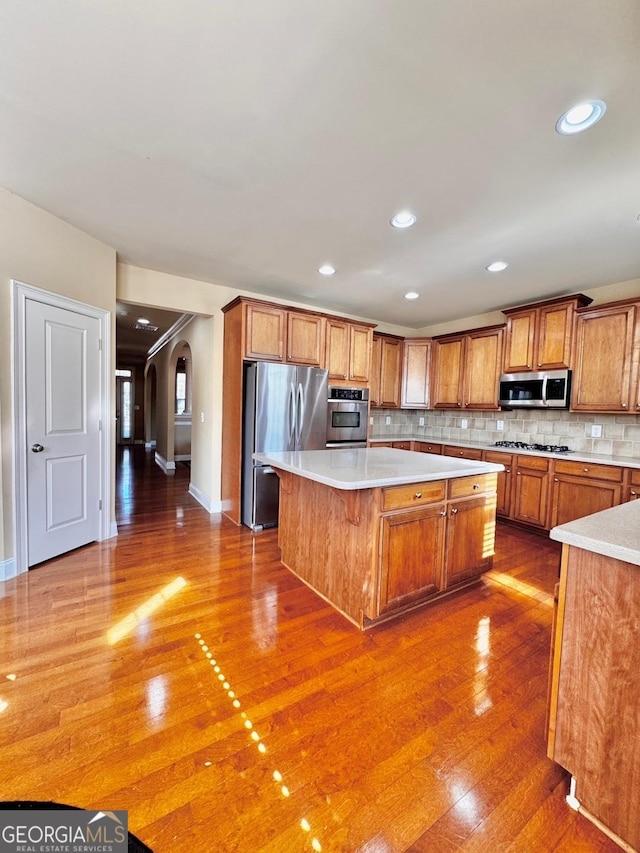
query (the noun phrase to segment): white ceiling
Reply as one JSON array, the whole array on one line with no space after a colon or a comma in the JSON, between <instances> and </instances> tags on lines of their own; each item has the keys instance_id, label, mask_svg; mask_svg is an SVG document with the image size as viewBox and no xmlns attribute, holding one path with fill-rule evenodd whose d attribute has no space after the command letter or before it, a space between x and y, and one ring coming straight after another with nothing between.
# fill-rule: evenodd
<instances>
[{"instance_id":1,"label":"white ceiling","mask_svg":"<svg viewBox=\"0 0 640 853\"><path fill-rule=\"evenodd\" d=\"M0 11L0 184L107 243L127 263L415 328L539 299L640 277L640 2L629 0L235 0L2 0ZM601 123L578 137L561 137L553 128L561 112L587 97L605 100L608 110ZM390 228L389 217L403 207L417 214L418 224L405 232ZM483 268L498 257L510 261L506 273L490 274ZM331 279L318 275L317 267L328 260L339 270ZM421 293L417 303L402 299L410 288Z\"/></svg>"}]
</instances>

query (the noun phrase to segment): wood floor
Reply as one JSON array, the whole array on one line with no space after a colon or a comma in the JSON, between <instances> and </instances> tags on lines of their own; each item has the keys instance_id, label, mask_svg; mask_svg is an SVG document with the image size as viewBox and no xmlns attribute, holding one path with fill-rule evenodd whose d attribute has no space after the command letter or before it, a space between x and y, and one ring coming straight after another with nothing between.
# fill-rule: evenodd
<instances>
[{"instance_id":1,"label":"wood floor","mask_svg":"<svg viewBox=\"0 0 640 853\"><path fill-rule=\"evenodd\" d=\"M254 534L202 509L188 494L188 467L167 478L148 458L126 450L118 462L118 538L85 547L0 585L0 765L2 800L43 799L94 809L128 809L130 830L157 853L344 851L348 853L448 853L452 851L615 851L619 849L565 803L567 774L545 757L545 713L553 588L557 577L559 546L547 539L499 526L496 566L477 588L362 634L280 565L276 530Z\"/></svg>"}]
</instances>

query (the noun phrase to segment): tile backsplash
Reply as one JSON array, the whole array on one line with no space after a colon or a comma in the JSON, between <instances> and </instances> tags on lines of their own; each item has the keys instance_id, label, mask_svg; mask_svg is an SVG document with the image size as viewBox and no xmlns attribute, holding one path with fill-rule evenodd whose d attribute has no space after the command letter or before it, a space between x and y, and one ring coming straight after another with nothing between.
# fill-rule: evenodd
<instances>
[{"instance_id":1,"label":"tile backsplash","mask_svg":"<svg viewBox=\"0 0 640 853\"><path fill-rule=\"evenodd\" d=\"M530 443L568 445L572 450L618 456L640 458L640 415L590 414L545 410L485 412L471 412L418 410L373 409L371 413L370 435L375 437L411 435L440 441L449 440L469 441L490 444L502 440L519 441ZM601 426L601 438L592 437L592 425ZM498 431L498 421L503 421L504 429ZM424 426L418 422L424 418Z\"/></svg>"}]
</instances>

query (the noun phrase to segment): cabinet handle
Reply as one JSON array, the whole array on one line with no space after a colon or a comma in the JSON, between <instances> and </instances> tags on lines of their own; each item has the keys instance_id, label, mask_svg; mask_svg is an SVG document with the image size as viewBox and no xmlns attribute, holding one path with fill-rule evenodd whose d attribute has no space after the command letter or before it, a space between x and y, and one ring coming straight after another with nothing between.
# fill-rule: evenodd
<instances>
[{"instance_id":1,"label":"cabinet handle","mask_svg":"<svg viewBox=\"0 0 640 853\"><path fill-rule=\"evenodd\" d=\"M529 370L531 367L531 366L532 365L528 364L526 365Z\"/></svg>"},{"instance_id":2,"label":"cabinet handle","mask_svg":"<svg viewBox=\"0 0 640 853\"><path fill-rule=\"evenodd\" d=\"M457 407L461 407L461 404L459 400L456 404Z\"/></svg>"},{"instance_id":3,"label":"cabinet handle","mask_svg":"<svg viewBox=\"0 0 640 853\"><path fill-rule=\"evenodd\" d=\"M473 489L476 490L480 489L480 484L476 483L473 484Z\"/></svg>"},{"instance_id":4,"label":"cabinet handle","mask_svg":"<svg viewBox=\"0 0 640 853\"><path fill-rule=\"evenodd\" d=\"M447 513L446 510L442 510L440 513L440 516L445 517ZM633 492L632 494L634 494Z\"/></svg>"},{"instance_id":5,"label":"cabinet handle","mask_svg":"<svg viewBox=\"0 0 640 853\"><path fill-rule=\"evenodd\" d=\"M627 404L626 403L622 403L621 406L623 408L627 408Z\"/></svg>"},{"instance_id":6,"label":"cabinet handle","mask_svg":"<svg viewBox=\"0 0 640 853\"><path fill-rule=\"evenodd\" d=\"M584 467L583 470L583 472L587 473L589 470L589 468L588 467Z\"/></svg>"},{"instance_id":7,"label":"cabinet handle","mask_svg":"<svg viewBox=\"0 0 640 853\"><path fill-rule=\"evenodd\" d=\"M542 366L542 363L540 362L538 362L537 366L540 367Z\"/></svg>"},{"instance_id":8,"label":"cabinet handle","mask_svg":"<svg viewBox=\"0 0 640 853\"><path fill-rule=\"evenodd\" d=\"M458 509L456 508L452 508L451 510L451 514L454 515L458 513Z\"/></svg>"},{"instance_id":9,"label":"cabinet handle","mask_svg":"<svg viewBox=\"0 0 640 853\"><path fill-rule=\"evenodd\" d=\"M511 469L507 467L505 470L505 473L511 473Z\"/></svg>"},{"instance_id":10,"label":"cabinet handle","mask_svg":"<svg viewBox=\"0 0 640 853\"><path fill-rule=\"evenodd\" d=\"M637 492L632 490L630 493L633 497L637 496Z\"/></svg>"},{"instance_id":11,"label":"cabinet handle","mask_svg":"<svg viewBox=\"0 0 640 853\"><path fill-rule=\"evenodd\" d=\"M554 482L556 483L559 482L558 478L554 478Z\"/></svg>"},{"instance_id":12,"label":"cabinet handle","mask_svg":"<svg viewBox=\"0 0 640 853\"><path fill-rule=\"evenodd\" d=\"M414 494L414 498L416 499L420 499L422 498L422 494L421 492L417 492Z\"/></svg>"}]
</instances>

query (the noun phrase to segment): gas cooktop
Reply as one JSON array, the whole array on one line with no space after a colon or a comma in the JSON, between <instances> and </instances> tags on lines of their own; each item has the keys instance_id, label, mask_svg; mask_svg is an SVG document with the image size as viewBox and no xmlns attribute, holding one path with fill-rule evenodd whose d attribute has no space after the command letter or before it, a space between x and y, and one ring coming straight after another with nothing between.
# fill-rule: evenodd
<instances>
[{"instance_id":1,"label":"gas cooktop","mask_svg":"<svg viewBox=\"0 0 640 853\"><path fill-rule=\"evenodd\" d=\"M532 444L515 441L497 441L494 446L499 447L512 448L532 451L556 453L568 453L572 452L568 446L562 445L554 445Z\"/></svg>"}]
</instances>

